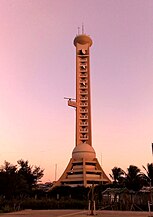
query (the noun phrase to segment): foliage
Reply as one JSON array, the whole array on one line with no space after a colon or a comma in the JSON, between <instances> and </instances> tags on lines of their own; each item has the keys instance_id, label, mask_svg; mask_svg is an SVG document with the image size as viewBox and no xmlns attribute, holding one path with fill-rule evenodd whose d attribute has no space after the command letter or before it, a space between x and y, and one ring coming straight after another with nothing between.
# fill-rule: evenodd
<instances>
[{"instance_id":1,"label":"foliage","mask_svg":"<svg viewBox=\"0 0 153 217\"><path fill-rule=\"evenodd\" d=\"M20 159L15 166L5 160L4 164L0 170L0 205L1 209L0 212L6 212L18 210L23 208L36 209L75 209L83 209L87 208L88 204L89 197L91 193L91 189L80 186L75 187L65 186L59 186L55 188L50 192L46 192L41 189L37 188L37 184L43 175L43 171L40 167L34 166L29 165L29 162ZM100 203L102 202L102 192L108 188L112 188L117 189L122 188L126 188L129 190L131 195L133 191L139 191L144 185L146 186L153 185L153 163L147 165L146 169L145 166L146 175L143 173L141 171L137 166L131 165L127 168L127 172L125 172L119 167L114 167L110 175L113 181L112 183L105 185L102 182L100 185L94 186L94 199Z\"/></svg>"},{"instance_id":2,"label":"foliage","mask_svg":"<svg viewBox=\"0 0 153 217\"><path fill-rule=\"evenodd\" d=\"M148 164L150 163L148 163L147 165L147 169L144 165L143 168L146 170L144 171L148 174L145 175L146 179L146 185L149 186L150 186L150 183L152 187L153 185L153 163Z\"/></svg>"},{"instance_id":3,"label":"foliage","mask_svg":"<svg viewBox=\"0 0 153 217\"><path fill-rule=\"evenodd\" d=\"M35 166L33 170L33 166L28 165L28 161L25 161L21 159L22 160L17 161L17 162L20 167L18 171L18 175L23 178L23 179L27 181L26 182L28 186L29 190L32 190L32 187L35 187L37 183L43 176L43 170L38 167Z\"/></svg>"},{"instance_id":4,"label":"foliage","mask_svg":"<svg viewBox=\"0 0 153 217\"><path fill-rule=\"evenodd\" d=\"M21 195L29 194L32 190L32 189L40 179L43 175L43 170L40 169L40 167L35 167L33 170L33 167L28 165L28 161L21 160L16 163L18 163L18 167L17 165L13 165L6 161L4 163L0 170L0 195L1 195L7 199L10 199L16 197L21 197Z\"/></svg>"},{"instance_id":5,"label":"foliage","mask_svg":"<svg viewBox=\"0 0 153 217\"><path fill-rule=\"evenodd\" d=\"M49 197L54 198L60 199L63 198L70 198L80 200L87 200L88 198L88 196L89 188L86 188L83 186L72 187L68 186L58 186L54 188L53 188L51 192L49 192Z\"/></svg>"},{"instance_id":6,"label":"foliage","mask_svg":"<svg viewBox=\"0 0 153 217\"><path fill-rule=\"evenodd\" d=\"M131 164L127 170L127 174L126 172L125 177L124 183L125 181L125 187L126 185L127 189L135 191L139 191L143 186L145 182L145 176L140 170L137 166L132 165Z\"/></svg>"},{"instance_id":7,"label":"foliage","mask_svg":"<svg viewBox=\"0 0 153 217\"><path fill-rule=\"evenodd\" d=\"M89 188L85 188L84 186L78 186L74 188L72 188L71 196L73 199L82 200L88 200L88 198Z\"/></svg>"},{"instance_id":8,"label":"foliage","mask_svg":"<svg viewBox=\"0 0 153 217\"><path fill-rule=\"evenodd\" d=\"M38 200L30 198L28 199L23 201L22 206L23 209L87 209L88 203L87 201L78 200L70 199L61 199L59 200L46 198L44 199Z\"/></svg>"},{"instance_id":9,"label":"foliage","mask_svg":"<svg viewBox=\"0 0 153 217\"><path fill-rule=\"evenodd\" d=\"M124 175L125 174L123 170L119 167L114 167L112 170L112 174L110 174L111 179L112 178L114 186L121 185L123 184L124 180L123 174Z\"/></svg>"},{"instance_id":10,"label":"foliage","mask_svg":"<svg viewBox=\"0 0 153 217\"><path fill-rule=\"evenodd\" d=\"M134 165L130 165L127 169L127 172L118 167L114 167L112 170L112 174L110 174L111 177L113 181L113 186L116 187L125 187L130 190L137 191L139 191L146 183L147 176L143 173L141 171L138 167ZM150 175L152 174L153 177L153 167L150 166L151 167L150 170ZM150 165L149 163L148 166ZM152 171L151 169L152 167Z\"/></svg>"}]
</instances>

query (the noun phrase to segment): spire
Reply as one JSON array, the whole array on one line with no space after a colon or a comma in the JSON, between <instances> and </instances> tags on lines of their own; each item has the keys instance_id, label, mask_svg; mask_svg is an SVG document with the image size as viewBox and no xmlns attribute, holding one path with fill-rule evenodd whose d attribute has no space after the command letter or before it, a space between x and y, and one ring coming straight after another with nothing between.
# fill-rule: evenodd
<instances>
[{"instance_id":1,"label":"spire","mask_svg":"<svg viewBox=\"0 0 153 217\"><path fill-rule=\"evenodd\" d=\"M80 35L80 27L78 27L78 35Z\"/></svg>"},{"instance_id":2,"label":"spire","mask_svg":"<svg viewBox=\"0 0 153 217\"><path fill-rule=\"evenodd\" d=\"M77 34L78 35L82 35L80 34L84 35L85 34L84 31L84 23L82 23L82 29L81 27L82 32L80 32L80 27L78 25L77 31L78 29Z\"/></svg>"},{"instance_id":3,"label":"spire","mask_svg":"<svg viewBox=\"0 0 153 217\"><path fill-rule=\"evenodd\" d=\"M84 24L82 22L82 34L84 34Z\"/></svg>"}]
</instances>

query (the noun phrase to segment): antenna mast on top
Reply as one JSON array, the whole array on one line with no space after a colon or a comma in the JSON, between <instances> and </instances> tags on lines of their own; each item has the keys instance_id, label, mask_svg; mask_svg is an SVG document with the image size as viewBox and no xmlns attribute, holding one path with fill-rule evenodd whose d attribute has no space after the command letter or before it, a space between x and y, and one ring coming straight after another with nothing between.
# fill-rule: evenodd
<instances>
[{"instance_id":1,"label":"antenna mast on top","mask_svg":"<svg viewBox=\"0 0 153 217\"><path fill-rule=\"evenodd\" d=\"M78 27L78 35L80 35L80 27Z\"/></svg>"},{"instance_id":2,"label":"antenna mast on top","mask_svg":"<svg viewBox=\"0 0 153 217\"><path fill-rule=\"evenodd\" d=\"M84 24L82 22L82 34L84 34Z\"/></svg>"}]
</instances>

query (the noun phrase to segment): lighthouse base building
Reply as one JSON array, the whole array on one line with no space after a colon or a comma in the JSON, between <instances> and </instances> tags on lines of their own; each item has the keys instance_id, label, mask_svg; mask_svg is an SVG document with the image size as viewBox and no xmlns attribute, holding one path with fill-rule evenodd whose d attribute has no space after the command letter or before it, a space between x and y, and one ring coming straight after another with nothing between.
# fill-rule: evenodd
<instances>
[{"instance_id":1,"label":"lighthouse base building","mask_svg":"<svg viewBox=\"0 0 153 217\"><path fill-rule=\"evenodd\" d=\"M67 167L64 172L60 178L55 184L55 186L63 185L67 185L72 187L81 186L88 187L92 185L93 184L97 185L100 184L106 184L111 182L103 170L96 157L96 155L94 150L90 145L86 144L81 144L83 145L76 146L73 151L72 153L72 157Z\"/></svg>"}]
</instances>

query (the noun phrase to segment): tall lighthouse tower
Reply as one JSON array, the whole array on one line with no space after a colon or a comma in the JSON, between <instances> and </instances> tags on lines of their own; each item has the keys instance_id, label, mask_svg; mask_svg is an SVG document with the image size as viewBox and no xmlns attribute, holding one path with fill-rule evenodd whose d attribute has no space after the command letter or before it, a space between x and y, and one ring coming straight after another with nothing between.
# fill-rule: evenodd
<instances>
[{"instance_id":1,"label":"tall lighthouse tower","mask_svg":"<svg viewBox=\"0 0 153 217\"><path fill-rule=\"evenodd\" d=\"M89 36L82 33L76 36L74 40L74 45L76 48L76 100L68 99L68 105L74 107L76 110L76 143L72 153L72 157L68 165L63 174L60 178L55 185L62 185L77 186L79 185L87 187L94 183L95 184L99 184L100 182L105 183L111 182L104 172L99 163L96 157L96 154L92 146L92 140L91 117L91 108L90 85L90 48L92 44L92 40Z\"/></svg>"}]
</instances>

